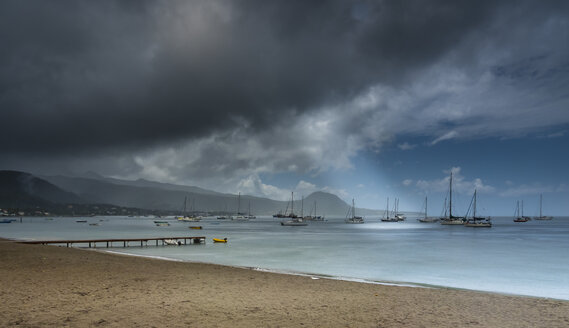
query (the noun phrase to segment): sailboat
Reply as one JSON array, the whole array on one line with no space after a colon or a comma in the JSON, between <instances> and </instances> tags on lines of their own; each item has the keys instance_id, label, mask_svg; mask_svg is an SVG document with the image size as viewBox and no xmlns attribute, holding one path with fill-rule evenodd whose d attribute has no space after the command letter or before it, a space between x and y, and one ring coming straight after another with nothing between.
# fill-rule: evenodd
<instances>
[{"instance_id":1,"label":"sailboat","mask_svg":"<svg viewBox=\"0 0 569 328\"><path fill-rule=\"evenodd\" d=\"M256 219L256 216L251 214L251 204L249 200L248 209L248 215L247 213L246 218L251 219Z\"/></svg>"},{"instance_id":2,"label":"sailboat","mask_svg":"<svg viewBox=\"0 0 569 328\"><path fill-rule=\"evenodd\" d=\"M231 220L242 221L247 221L250 219L245 214L240 212L240 191L238 194L238 207L236 216L231 216Z\"/></svg>"},{"instance_id":3,"label":"sailboat","mask_svg":"<svg viewBox=\"0 0 569 328\"><path fill-rule=\"evenodd\" d=\"M225 215L227 212L227 204L225 204L223 215L218 216L217 219L221 220L225 220L229 218Z\"/></svg>"},{"instance_id":4,"label":"sailboat","mask_svg":"<svg viewBox=\"0 0 569 328\"><path fill-rule=\"evenodd\" d=\"M315 199L313 209L311 209L310 214L310 215L304 217L304 220L317 221L323 221L325 220L323 216L318 216L316 211L317 205L316 207L317 203ZM314 215L312 215L313 213L314 210Z\"/></svg>"},{"instance_id":5,"label":"sailboat","mask_svg":"<svg viewBox=\"0 0 569 328\"><path fill-rule=\"evenodd\" d=\"M439 219L435 217L428 217L427 214L427 195L425 198L425 208L424 217L422 218L420 218L416 219L420 222L425 223L431 223L438 222Z\"/></svg>"},{"instance_id":6,"label":"sailboat","mask_svg":"<svg viewBox=\"0 0 569 328\"><path fill-rule=\"evenodd\" d=\"M187 222L196 222L201 221L201 218L195 217L193 214L192 216L186 215L186 211L187 197L185 197L184 202L183 216L178 216L177 219L178 221Z\"/></svg>"},{"instance_id":7,"label":"sailboat","mask_svg":"<svg viewBox=\"0 0 569 328\"><path fill-rule=\"evenodd\" d=\"M463 225L465 221L464 217L453 216L452 213L452 178L453 176L451 171L450 175L449 188L449 208L448 206L449 212L449 216L447 217L440 218L441 224L444 225Z\"/></svg>"},{"instance_id":8,"label":"sailboat","mask_svg":"<svg viewBox=\"0 0 569 328\"><path fill-rule=\"evenodd\" d=\"M399 199L397 198L395 199L394 216L397 220L398 221L404 221L406 218L407 217L403 214L399 212Z\"/></svg>"},{"instance_id":9,"label":"sailboat","mask_svg":"<svg viewBox=\"0 0 569 328\"><path fill-rule=\"evenodd\" d=\"M469 227L492 227L492 224L490 218L476 216L477 191L475 189L473 197L473 216L465 221L464 226Z\"/></svg>"},{"instance_id":10,"label":"sailboat","mask_svg":"<svg viewBox=\"0 0 569 328\"><path fill-rule=\"evenodd\" d=\"M295 193L291 192L291 212L286 217L292 218L290 220L282 221L279 223L283 226L304 226L308 225L308 223L304 221L302 217L298 217L294 212L294 194Z\"/></svg>"},{"instance_id":11,"label":"sailboat","mask_svg":"<svg viewBox=\"0 0 569 328\"><path fill-rule=\"evenodd\" d=\"M528 217L524 217L523 214L520 216L520 212L519 201L517 201L516 210L514 214L514 218L513 222L527 222L531 219ZM522 212L523 210L523 202L522 204Z\"/></svg>"},{"instance_id":12,"label":"sailboat","mask_svg":"<svg viewBox=\"0 0 569 328\"><path fill-rule=\"evenodd\" d=\"M380 220L383 222L398 222L398 219L394 217L390 217L389 214L389 198L387 198L387 204L385 212L385 217L384 217Z\"/></svg>"},{"instance_id":13,"label":"sailboat","mask_svg":"<svg viewBox=\"0 0 569 328\"><path fill-rule=\"evenodd\" d=\"M348 210L348 215L349 217L350 212L352 216L345 219L345 222L351 224L362 224L364 223L364 219L360 216L356 216L355 213L355 203L353 198L352 200L352 204L351 211L349 211Z\"/></svg>"},{"instance_id":14,"label":"sailboat","mask_svg":"<svg viewBox=\"0 0 569 328\"><path fill-rule=\"evenodd\" d=\"M290 218L292 219L300 217L295 213L294 212L294 192L291 192L291 197L290 208L291 208L290 212L288 212L289 204L287 204L287 207L284 213L281 217L282 218Z\"/></svg>"},{"instance_id":15,"label":"sailboat","mask_svg":"<svg viewBox=\"0 0 569 328\"><path fill-rule=\"evenodd\" d=\"M543 216L542 213L542 194L540 194L540 212L539 217L536 217L533 219L538 220L551 220L554 218L551 216Z\"/></svg>"}]
</instances>

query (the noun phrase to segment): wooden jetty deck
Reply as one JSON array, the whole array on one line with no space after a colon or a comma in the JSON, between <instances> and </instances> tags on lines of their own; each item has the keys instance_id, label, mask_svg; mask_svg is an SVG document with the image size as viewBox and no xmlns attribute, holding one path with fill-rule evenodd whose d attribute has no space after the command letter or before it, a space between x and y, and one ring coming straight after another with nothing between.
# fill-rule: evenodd
<instances>
[{"instance_id":1,"label":"wooden jetty deck","mask_svg":"<svg viewBox=\"0 0 569 328\"><path fill-rule=\"evenodd\" d=\"M148 246L148 241L155 241L157 247L160 241L162 245L169 245L166 241L174 240L184 245L205 243L206 237L170 237L148 238L139 238L105 239L96 239L74 240L45 240L23 241L20 243L31 244L41 244L45 245L50 244L58 244L63 245L64 243L67 247L71 247L75 244L88 244L88 248L97 247L97 244L106 243L106 248L113 247L117 247L116 243L122 244L122 247L129 247L131 242L140 242L140 246Z\"/></svg>"}]
</instances>

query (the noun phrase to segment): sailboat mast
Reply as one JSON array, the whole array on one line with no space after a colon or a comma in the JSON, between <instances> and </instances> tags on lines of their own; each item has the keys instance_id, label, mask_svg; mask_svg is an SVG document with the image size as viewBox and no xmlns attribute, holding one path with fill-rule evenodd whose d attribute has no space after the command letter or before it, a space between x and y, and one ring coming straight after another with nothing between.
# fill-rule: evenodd
<instances>
[{"instance_id":1,"label":"sailboat mast","mask_svg":"<svg viewBox=\"0 0 569 328\"><path fill-rule=\"evenodd\" d=\"M304 198L302 195L301 202L301 217L303 217L303 202Z\"/></svg>"},{"instance_id":2,"label":"sailboat mast","mask_svg":"<svg viewBox=\"0 0 569 328\"><path fill-rule=\"evenodd\" d=\"M316 217L317 216L316 211L316 199L314 202L314 217Z\"/></svg>"},{"instance_id":3,"label":"sailboat mast","mask_svg":"<svg viewBox=\"0 0 569 328\"><path fill-rule=\"evenodd\" d=\"M425 220L427 217L427 208L428 204L427 199L427 195L425 198Z\"/></svg>"},{"instance_id":4,"label":"sailboat mast","mask_svg":"<svg viewBox=\"0 0 569 328\"><path fill-rule=\"evenodd\" d=\"M238 209L237 213L239 216L240 210L240 191L238 194Z\"/></svg>"},{"instance_id":5,"label":"sailboat mast","mask_svg":"<svg viewBox=\"0 0 569 328\"><path fill-rule=\"evenodd\" d=\"M539 217L542 217L542 194L540 194L540 210Z\"/></svg>"},{"instance_id":6,"label":"sailboat mast","mask_svg":"<svg viewBox=\"0 0 569 328\"><path fill-rule=\"evenodd\" d=\"M352 214L355 219L356 214L355 216L355 203L353 198L352 200Z\"/></svg>"},{"instance_id":7,"label":"sailboat mast","mask_svg":"<svg viewBox=\"0 0 569 328\"><path fill-rule=\"evenodd\" d=\"M389 197L387 197L387 201L386 214L387 219L389 219Z\"/></svg>"},{"instance_id":8,"label":"sailboat mast","mask_svg":"<svg viewBox=\"0 0 569 328\"><path fill-rule=\"evenodd\" d=\"M472 215L473 218L476 218L476 189L474 189L474 211Z\"/></svg>"},{"instance_id":9,"label":"sailboat mast","mask_svg":"<svg viewBox=\"0 0 569 328\"><path fill-rule=\"evenodd\" d=\"M294 212L294 194L295 193L291 192L291 214L295 213Z\"/></svg>"},{"instance_id":10,"label":"sailboat mast","mask_svg":"<svg viewBox=\"0 0 569 328\"><path fill-rule=\"evenodd\" d=\"M452 170L450 174L449 191L449 218L452 219Z\"/></svg>"}]
</instances>

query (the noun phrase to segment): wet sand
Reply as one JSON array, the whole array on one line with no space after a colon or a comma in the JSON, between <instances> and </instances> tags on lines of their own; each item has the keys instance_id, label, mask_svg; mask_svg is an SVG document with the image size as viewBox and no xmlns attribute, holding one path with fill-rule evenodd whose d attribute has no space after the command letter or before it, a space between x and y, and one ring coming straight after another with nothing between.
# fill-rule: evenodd
<instances>
[{"instance_id":1,"label":"wet sand","mask_svg":"<svg viewBox=\"0 0 569 328\"><path fill-rule=\"evenodd\" d=\"M111 254L63 247L20 244L0 239L0 298L1 302L0 327L222 327L569 327L569 301L564 301L459 290L389 286L272 273L208 264L175 262Z\"/></svg>"}]
</instances>

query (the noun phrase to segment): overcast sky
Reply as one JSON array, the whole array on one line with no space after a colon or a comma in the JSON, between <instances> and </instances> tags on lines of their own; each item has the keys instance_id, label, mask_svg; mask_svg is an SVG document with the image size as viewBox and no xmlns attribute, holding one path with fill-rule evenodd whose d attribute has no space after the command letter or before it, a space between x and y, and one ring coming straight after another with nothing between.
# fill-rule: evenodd
<instances>
[{"instance_id":1,"label":"overcast sky","mask_svg":"<svg viewBox=\"0 0 569 328\"><path fill-rule=\"evenodd\" d=\"M541 192L551 213L568 215L569 204L569 1L125 1L0 1L0 169L13 169L43 174L83 174L89 170L107 176L194 185L219 191L286 199L292 190L305 195L317 190L330 191L349 201L354 196L359 207L383 208L387 197L400 197L403 209L419 210L425 194L433 197L433 215L439 214L451 169L457 174L457 193L462 194L465 208L475 187L490 214L512 215L516 200L525 198L533 216Z\"/></svg>"}]
</instances>

